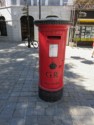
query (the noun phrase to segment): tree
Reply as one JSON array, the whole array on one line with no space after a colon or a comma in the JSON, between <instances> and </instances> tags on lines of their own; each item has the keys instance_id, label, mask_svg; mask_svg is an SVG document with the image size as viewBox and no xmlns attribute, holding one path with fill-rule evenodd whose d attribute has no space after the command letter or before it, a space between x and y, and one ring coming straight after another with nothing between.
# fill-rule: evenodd
<instances>
[{"instance_id":1,"label":"tree","mask_svg":"<svg viewBox=\"0 0 94 125\"><path fill-rule=\"evenodd\" d=\"M94 0L74 0L74 4L73 7L74 5L76 9L89 9L94 8Z\"/></svg>"}]
</instances>

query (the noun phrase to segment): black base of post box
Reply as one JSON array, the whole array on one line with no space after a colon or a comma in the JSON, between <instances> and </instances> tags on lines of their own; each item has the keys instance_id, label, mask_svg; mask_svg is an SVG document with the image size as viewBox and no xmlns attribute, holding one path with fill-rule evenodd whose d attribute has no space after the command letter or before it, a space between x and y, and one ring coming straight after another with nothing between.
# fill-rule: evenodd
<instances>
[{"instance_id":1,"label":"black base of post box","mask_svg":"<svg viewBox=\"0 0 94 125\"><path fill-rule=\"evenodd\" d=\"M57 101L61 99L63 93L63 89L58 90L58 91L53 92L42 90L44 89L39 88L39 97L45 101L49 102L53 102Z\"/></svg>"}]
</instances>

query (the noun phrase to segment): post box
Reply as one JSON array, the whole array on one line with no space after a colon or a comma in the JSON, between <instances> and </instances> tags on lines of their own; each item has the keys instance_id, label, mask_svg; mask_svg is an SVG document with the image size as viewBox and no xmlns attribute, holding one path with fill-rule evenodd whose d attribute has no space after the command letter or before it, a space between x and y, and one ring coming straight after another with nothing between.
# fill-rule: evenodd
<instances>
[{"instance_id":1,"label":"post box","mask_svg":"<svg viewBox=\"0 0 94 125\"><path fill-rule=\"evenodd\" d=\"M39 97L44 100L46 101L53 102L58 100L61 99L63 92L64 82L63 84L64 68L65 50L66 45L67 33L68 27L70 24L70 22L65 20L60 19L57 17L49 17L45 19L35 20L34 22L37 27L38 25L39 31Z\"/></svg>"}]
</instances>

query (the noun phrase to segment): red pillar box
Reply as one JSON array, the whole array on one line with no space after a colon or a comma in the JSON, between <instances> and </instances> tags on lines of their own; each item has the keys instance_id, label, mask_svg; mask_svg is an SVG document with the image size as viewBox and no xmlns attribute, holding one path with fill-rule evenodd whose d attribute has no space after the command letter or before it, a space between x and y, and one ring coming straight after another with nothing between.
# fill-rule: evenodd
<instances>
[{"instance_id":1,"label":"red pillar box","mask_svg":"<svg viewBox=\"0 0 94 125\"><path fill-rule=\"evenodd\" d=\"M70 23L69 21L62 20L58 18L55 18L52 17L41 20L36 20L34 21L35 25L39 27L39 97L44 100L46 101L53 102L58 100L61 99L64 85L63 81L64 71L64 67L65 49L66 45L67 33L68 27Z\"/></svg>"}]
</instances>

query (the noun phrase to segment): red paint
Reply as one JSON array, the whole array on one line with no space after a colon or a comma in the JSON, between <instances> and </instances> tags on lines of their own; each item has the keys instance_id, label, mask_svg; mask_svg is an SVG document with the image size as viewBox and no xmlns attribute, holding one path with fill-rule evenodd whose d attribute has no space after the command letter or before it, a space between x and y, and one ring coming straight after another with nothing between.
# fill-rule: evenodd
<instances>
[{"instance_id":1,"label":"red paint","mask_svg":"<svg viewBox=\"0 0 94 125\"><path fill-rule=\"evenodd\" d=\"M61 25L63 24L40 24L39 26L38 24L39 30L39 87L43 89L43 90L52 91L50 92L57 91L63 88L64 84L63 82L64 70L65 51L66 44L67 34L68 25L67 24ZM49 57L49 44L58 44L58 57ZM50 69L50 64L52 63L54 63L58 66L54 69ZM53 36L58 36L56 37Z\"/></svg>"}]
</instances>

